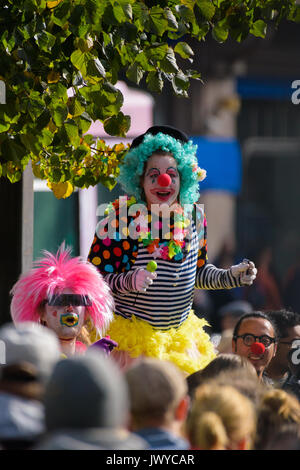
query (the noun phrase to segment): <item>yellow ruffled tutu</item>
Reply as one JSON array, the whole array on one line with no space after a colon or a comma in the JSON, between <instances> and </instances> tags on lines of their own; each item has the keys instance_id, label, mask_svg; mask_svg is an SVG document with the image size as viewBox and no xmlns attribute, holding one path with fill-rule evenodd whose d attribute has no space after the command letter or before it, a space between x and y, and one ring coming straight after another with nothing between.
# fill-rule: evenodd
<instances>
[{"instance_id":1,"label":"yellow ruffled tutu","mask_svg":"<svg viewBox=\"0 0 300 470\"><path fill-rule=\"evenodd\" d=\"M204 368L210 361L216 357L215 351L208 334L204 331L203 327L208 324L206 320L198 318L192 310L188 317L181 326L164 331L164 330L155 329L148 323L139 319L134 316L130 319L126 319L118 315L115 316L106 334L119 344L116 350L120 352L124 351L133 359L142 356L146 356L172 362L188 374L195 372Z\"/></svg>"}]
</instances>

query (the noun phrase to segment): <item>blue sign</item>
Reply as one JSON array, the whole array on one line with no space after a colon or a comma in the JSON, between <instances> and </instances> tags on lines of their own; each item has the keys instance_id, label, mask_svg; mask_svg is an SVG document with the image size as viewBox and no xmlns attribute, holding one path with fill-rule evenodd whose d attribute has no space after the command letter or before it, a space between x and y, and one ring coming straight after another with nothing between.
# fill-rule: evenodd
<instances>
[{"instance_id":1,"label":"blue sign","mask_svg":"<svg viewBox=\"0 0 300 470\"><path fill-rule=\"evenodd\" d=\"M200 192L210 189L211 190L222 190L230 192L234 194L238 194L241 188L242 178L242 167L241 152L239 144L237 140L228 138L198 137L191 137L191 139L198 147L197 153L198 163L199 166L207 171L206 179L200 183Z\"/></svg>"}]
</instances>

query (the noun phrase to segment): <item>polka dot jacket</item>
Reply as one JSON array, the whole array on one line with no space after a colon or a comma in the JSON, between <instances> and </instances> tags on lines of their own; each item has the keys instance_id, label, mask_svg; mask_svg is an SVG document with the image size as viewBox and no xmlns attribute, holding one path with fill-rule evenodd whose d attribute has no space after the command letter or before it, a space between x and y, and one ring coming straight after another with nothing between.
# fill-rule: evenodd
<instances>
[{"instance_id":1,"label":"polka dot jacket","mask_svg":"<svg viewBox=\"0 0 300 470\"><path fill-rule=\"evenodd\" d=\"M179 326L187 317L192 305L194 288L207 289L225 289L239 287L239 283L232 275L230 270L217 268L213 265L208 263L207 250L207 224L205 215L199 211L195 217L190 217L189 235L181 252L173 257L155 258L155 251L140 240L139 233L142 227L135 225L136 217L132 216L125 221L120 216L118 209L100 221L97 227L88 257L89 261L94 264L105 278L113 292L115 301L115 313L121 315L126 318L130 318L132 314L158 328L165 329L171 326ZM158 263L157 278L145 293L136 293L135 279L138 269L146 269L148 262L154 259ZM174 222L171 218L167 228L172 235L174 231ZM160 231L160 237L156 244L164 243L164 233ZM148 227L151 223L151 217L148 216Z\"/></svg>"}]
</instances>

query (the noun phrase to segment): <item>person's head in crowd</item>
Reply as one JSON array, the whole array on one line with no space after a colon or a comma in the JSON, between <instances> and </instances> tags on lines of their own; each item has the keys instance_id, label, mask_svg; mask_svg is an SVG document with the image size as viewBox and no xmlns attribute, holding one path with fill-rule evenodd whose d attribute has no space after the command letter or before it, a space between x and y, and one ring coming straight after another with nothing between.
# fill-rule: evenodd
<instances>
[{"instance_id":1,"label":"person's head in crowd","mask_svg":"<svg viewBox=\"0 0 300 470\"><path fill-rule=\"evenodd\" d=\"M257 430L255 444L255 450L265 450L277 432L278 433L284 425L295 423L300 426L300 404L296 397L286 391L279 389L272 389L267 391L263 396L260 404L257 410Z\"/></svg>"},{"instance_id":2,"label":"person's head in crowd","mask_svg":"<svg viewBox=\"0 0 300 470\"><path fill-rule=\"evenodd\" d=\"M252 312L241 317L234 328L232 340L232 351L236 354L246 357L253 365L257 372L259 378L261 381L265 370L276 353L277 345L277 331L275 326L269 317L264 312Z\"/></svg>"},{"instance_id":3,"label":"person's head in crowd","mask_svg":"<svg viewBox=\"0 0 300 470\"><path fill-rule=\"evenodd\" d=\"M189 400L187 392L187 385L183 373L174 364L161 360L149 358L143 358L131 366L126 373L126 378L129 389L131 417L131 429L137 433L148 439L142 432L146 429L163 429L175 436L181 436L182 430L182 426L187 414L189 405ZM186 442L180 442L185 446Z\"/></svg>"},{"instance_id":4,"label":"person's head in crowd","mask_svg":"<svg viewBox=\"0 0 300 470\"><path fill-rule=\"evenodd\" d=\"M246 368L228 370L221 372L216 378L212 379L215 384L219 387L227 386L228 385L233 387L245 396L252 402L255 407L259 404L262 396L265 392L270 386L259 380L255 369L249 361L247 362L251 365L250 369L246 367Z\"/></svg>"},{"instance_id":5,"label":"person's head in crowd","mask_svg":"<svg viewBox=\"0 0 300 470\"><path fill-rule=\"evenodd\" d=\"M47 328L32 322L26 322L16 326L11 323L6 324L0 328L0 349L1 353L0 378L0 445L6 449L22 449L30 447L41 437L45 430L43 399L46 384L52 372L53 367L60 358L60 346L56 335Z\"/></svg>"},{"instance_id":6,"label":"person's head in crowd","mask_svg":"<svg viewBox=\"0 0 300 470\"><path fill-rule=\"evenodd\" d=\"M1 390L4 390L5 382L15 394L22 396L28 396L31 387L29 378L32 377L33 382L37 385L36 390L40 389L42 391L52 372L54 366L60 358L60 349L59 342L56 335L50 330L41 325L31 322L25 322L16 326L12 323L8 323L0 328L0 337L1 347L3 354L3 364L0 365L1 378ZM22 387L17 384L18 373L21 380L22 372L24 372L24 382ZM32 386L32 398L36 399L40 397L39 393L35 394ZM16 383L14 387L14 380L16 380ZM28 387L25 386L28 381ZM14 379L14 372L16 375Z\"/></svg>"},{"instance_id":7,"label":"person's head in crowd","mask_svg":"<svg viewBox=\"0 0 300 470\"><path fill-rule=\"evenodd\" d=\"M99 350L90 350L84 355L76 355L58 362L46 388L44 401L47 436L38 448L42 450L63 449L69 450L82 449L141 449L146 447L145 442L128 432L127 427L129 415L128 389L124 378L119 368L110 357Z\"/></svg>"},{"instance_id":8,"label":"person's head in crowd","mask_svg":"<svg viewBox=\"0 0 300 470\"><path fill-rule=\"evenodd\" d=\"M216 349L220 355L221 354L232 353L232 331L234 330L228 329L222 331L219 340L218 344L216 345Z\"/></svg>"},{"instance_id":9,"label":"person's head in crowd","mask_svg":"<svg viewBox=\"0 0 300 470\"><path fill-rule=\"evenodd\" d=\"M285 423L279 426L279 429L276 429L272 434L269 439L263 450L300 450L300 424L296 422L290 423Z\"/></svg>"},{"instance_id":10,"label":"person's head in crowd","mask_svg":"<svg viewBox=\"0 0 300 470\"><path fill-rule=\"evenodd\" d=\"M257 376L256 371L253 365L249 362L247 358L238 355L227 353L219 354L204 368L190 375L186 379L190 398L193 399L194 393L197 388L208 380L217 378L220 374L225 373L228 371L241 371L245 370L257 380Z\"/></svg>"},{"instance_id":11,"label":"person's head in crowd","mask_svg":"<svg viewBox=\"0 0 300 470\"><path fill-rule=\"evenodd\" d=\"M295 312L283 309L279 310L266 312L272 321L276 326L278 333L278 342L276 354L268 366L267 371L268 376L275 380L283 379L289 370L289 354L291 350L293 342L296 340L300 340L300 314Z\"/></svg>"},{"instance_id":12,"label":"person's head in crowd","mask_svg":"<svg viewBox=\"0 0 300 470\"><path fill-rule=\"evenodd\" d=\"M220 387L213 382L201 385L196 391L195 396L186 424L186 432L192 449L207 450L247 450L252 448L253 441L256 429L256 415L254 407L250 400L233 387L227 385Z\"/></svg>"},{"instance_id":13,"label":"person's head in crowd","mask_svg":"<svg viewBox=\"0 0 300 470\"><path fill-rule=\"evenodd\" d=\"M239 318L245 314L247 314L253 311L252 305L249 302L241 300L234 300L224 305L219 309L218 314L220 320L221 330L224 331L229 330L233 330Z\"/></svg>"}]
</instances>

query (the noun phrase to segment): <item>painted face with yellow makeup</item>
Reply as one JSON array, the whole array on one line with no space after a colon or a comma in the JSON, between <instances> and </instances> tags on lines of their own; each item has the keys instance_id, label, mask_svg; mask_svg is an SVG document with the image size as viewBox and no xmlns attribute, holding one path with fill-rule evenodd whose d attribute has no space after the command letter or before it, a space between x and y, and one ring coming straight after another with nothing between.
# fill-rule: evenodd
<instances>
[{"instance_id":1,"label":"painted face with yellow makeup","mask_svg":"<svg viewBox=\"0 0 300 470\"><path fill-rule=\"evenodd\" d=\"M43 324L54 331L57 335L60 341L64 343L70 343L74 342L80 333L85 321L86 306L83 304L87 301L80 296L79 296L69 289L64 289L61 294L47 301L41 314L41 319Z\"/></svg>"}]
</instances>

